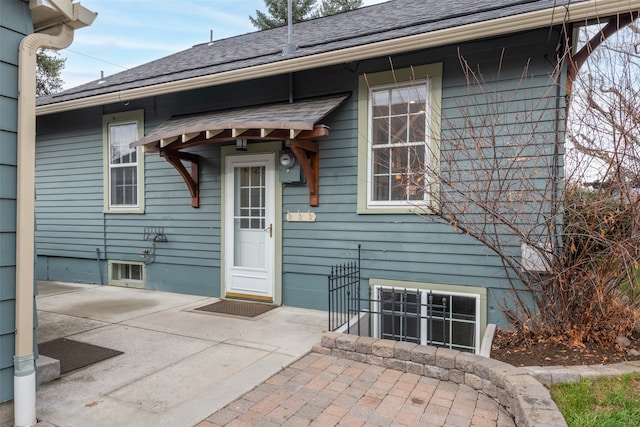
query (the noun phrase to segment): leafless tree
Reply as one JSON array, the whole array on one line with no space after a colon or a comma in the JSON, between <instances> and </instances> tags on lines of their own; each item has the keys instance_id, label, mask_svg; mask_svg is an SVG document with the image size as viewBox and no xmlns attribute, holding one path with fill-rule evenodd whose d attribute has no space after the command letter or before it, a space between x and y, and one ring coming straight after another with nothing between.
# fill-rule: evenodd
<instances>
[{"instance_id":1,"label":"leafless tree","mask_svg":"<svg viewBox=\"0 0 640 427\"><path fill-rule=\"evenodd\" d=\"M439 161L406 162L398 167L407 171L396 175L396 190L407 195L426 220L446 222L456 232L467 234L488 248L501 260L510 289L508 298L501 302L504 314L522 339L559 339L574 345L592 342L612 346L617 336L630 336L639 330L640 276L640 223L638 122L640 114L636 43L626 39L615 47L600 46L607 54L620 56L620 63L593 54L576 77L569 98L562 83L566 62L573 60L569 43L558 51L557 65L545 85L526 84L532 78L526 65L518 81L503 79L498 74L486 81L482 73L460 54L460 65L466 78L466 94L460 97L457 107L442 111L442 128L436 150L432 153ZM412 148L414 159L428 159L420 149ZM413 200L418 187L424 194ZM592 186L584 186L590 175ZM631 26L633 38L639 33ZM425 131L414 128L415 135ZM394 164L389 157L383 163Z\"/></svg>"}]
</instances>

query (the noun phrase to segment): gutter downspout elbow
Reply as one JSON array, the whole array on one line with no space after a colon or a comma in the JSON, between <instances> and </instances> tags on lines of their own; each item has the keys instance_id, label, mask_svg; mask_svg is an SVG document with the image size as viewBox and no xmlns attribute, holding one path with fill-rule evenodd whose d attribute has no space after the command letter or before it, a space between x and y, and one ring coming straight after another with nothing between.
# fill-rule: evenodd
<instances>
[{"instance_id":1,"label":"gutter downspout elbow","mask_svg":"<svg viewBox=\"0 0 640 427\"><path fill-rule=\"evenodd\" d=\"M21 42L19 48L17 160L17 211L16 254L16 319L14 370L14 426L30 426L36 423L36 384L33 331L34 325L34 308L35 220L34 216L35 206L35 146L36 66L37 50L41 48L63 49L70 45L73 39L74 29L68 25L62 24L52 28L45 33L36 33L26 36Z\"/></svg>"}]
</instances>

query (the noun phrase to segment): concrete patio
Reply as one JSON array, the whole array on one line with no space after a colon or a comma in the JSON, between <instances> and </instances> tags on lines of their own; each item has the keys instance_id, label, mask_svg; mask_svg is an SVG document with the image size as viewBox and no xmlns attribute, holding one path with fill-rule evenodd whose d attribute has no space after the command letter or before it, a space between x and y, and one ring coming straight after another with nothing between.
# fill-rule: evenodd
<instances>
[{"instance_id":1,"label":"concrete patio","mask_svg":"<svg viewBox=\"0 0 640 427\"><path fill-rule=\"evenodd\" d=\"M286 307L279 307L255 318L245 318L193 311L198 307L211 303L216 298L112 287L49 282L40 282L37 300L39 324L37 331L39 343L62 337L123 351L123 354L70 373L41 386L37 394L37 416L42 425L70 426L192 426L253 388L308 352L320 340L322 328L326 328L326 312Z\"/></svg>"},{"instance_id":2,"label":"concrete patio","mask_svg":"<svg viewBox=\"0 0 640 427\"><path fill-rule=\"evenodd\" d=\"M542 385L603 375L615 375L639 370L637 362L595 367L539 367L517 368L483 357L433 347L325 332L327 313L281 306L252 319L194 310L214 302L216 298L103 286L48 282L41 282L37 299L39 326L36 332L40 343L63 337L116 350L123 354L68 373L40 387L37 398L38 427L90 426L195 426L201 427L270 425L406 425L445 426L455 425L514 426L514 419L504 408L516 409L517 425L566 425Z\"/></svg>"}]
</instances>

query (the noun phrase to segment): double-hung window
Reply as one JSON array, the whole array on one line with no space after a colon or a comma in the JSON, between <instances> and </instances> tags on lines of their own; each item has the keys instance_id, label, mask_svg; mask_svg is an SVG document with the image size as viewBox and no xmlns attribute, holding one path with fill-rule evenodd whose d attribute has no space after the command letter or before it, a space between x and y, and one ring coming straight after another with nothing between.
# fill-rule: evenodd
<instances>
[{"instance_id":1,"label":"double-hung window","mask_svg":"<svg viewBox=\"0 0 640 427\"><path fill-rule=\"evenodd\" d=\"M429 174L426 166L428 161L426 124L428 116L428 105L429 80L403 87L388 87L372 89L370 93L370 144L369 148L370 174L370 204L383 206L389 204L393 205L410 201L424 201L427 197L426 188L428 184L426 180Z\"/></svg>"},{"instance_id":2,"label":"double-hung window","mask_svg":"<svg viewBox=\"0 0 640 427\"><path fill-rule=\"evenodd\" d=\"M371 212L410 212L412 207L433 202L431 195L438 188L435 178L439 162L438 140L440 131L441 63L425 66L364 75L360 77L359 94L359 152L367 153L366 158L359 158L358 211L362 213Z\"/></svg>"},{"instance_id":3,"label":"double-hung window","mask_svg":"<svg viewBox=\"0 0 640 427\"><path fill-rule=\"evenodd\" d=\"M138 165L137 150L128 146L137 139L137 123L133 123L115 124L109 126L109 147L110 151L109 162L110 186L110 206L131 207L138 207L138 188L137 175Z\"/></svg>"},{"instance_id":4,"label":"double-hung window","mask_svg":"<svg viewBox=\"0 0 640 427\"><path fill-rule=\"evenodd\" d=\"M131 148L130 144L141 138L143 131L143 111L134 111L125 113L113 114L105 117L104 122L105 144L105 210L109 212L142 212L144 208L143 203L144 176L143 163L143 155L140 148Z\"/></svg>"}]
</instances>

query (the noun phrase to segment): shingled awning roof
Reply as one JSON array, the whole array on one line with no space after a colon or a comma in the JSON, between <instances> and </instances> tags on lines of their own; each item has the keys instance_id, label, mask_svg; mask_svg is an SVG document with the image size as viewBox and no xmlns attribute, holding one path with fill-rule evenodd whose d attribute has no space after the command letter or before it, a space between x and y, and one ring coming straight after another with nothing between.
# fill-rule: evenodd
<instances>
[{"instance_id":1,"label":"shingled awning roof","mask_svg":"<svg viewBox=\"0 0 640 427\"><path fill-rule=\"evenodd\" d=\"M159 148L180 149L204 144L228 141L240 138L273 140L278 139L310 139L317 136L310 135L319 122L342 103L349 95L342 94L336 96L285 103L256 106L230 110L205 113L186 117L172 118L155 128L148 136L131 144L132 147L144 145L149 152Z\"/></svg>"},{"instance_id":2,"label":"shingled awning roof","mask_svg":"<svg viewBox=\"0 0 640 427\"><path fill-rule=\"evenodd\" d=\"M170 119L157 127L147 136L138 141L131 143L131 147L144 146L146 151L158 151L182 176L191 194L193 207L199 207L199 156L181 151L186 148L207 144L219 143L241 139L249 139L253 141L264 141L283 140L295 155L305 173L309 190L310 206L318 206L319 170L319 147L312 139L328 136L329 128L318 123L344 102L351 95L342 94L332 96L291 102L248 107L230 110L206 113ZM191 169L189 172L183 162L191 162Z\"/></svg>"}]
</instances>

